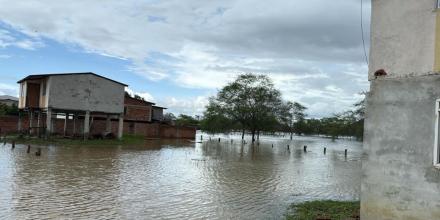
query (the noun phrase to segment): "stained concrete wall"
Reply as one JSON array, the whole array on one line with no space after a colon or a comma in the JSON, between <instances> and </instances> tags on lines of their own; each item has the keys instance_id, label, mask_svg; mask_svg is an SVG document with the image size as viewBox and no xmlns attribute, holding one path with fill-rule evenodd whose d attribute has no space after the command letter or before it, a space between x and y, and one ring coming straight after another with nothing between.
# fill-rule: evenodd
<instances>
[{"instance_id":1,"label":"stained concrete wall","mask_svg":"<svg viewBox=\"0 0 440 220\"><path fill-rule=\"evenodd\" d=\"M50 76L48 80L49 101L48 102L49 107L59 109L80 110L84 111L88 110L96 112L115 113L123 113L124 103L124 86L106 79L90 74L74 74L70 75L58 75Z\"/></svg>"},{"instance_id":2,"label":"stained concrete wall","mask_svg":"<svg viewBox=\"0 0 440 220\"><path fill-rule=\"evenodd\" d=\"M367 98L367 103L364 140L364 155L362 165L361 211L361 219L369 220L386 219L440 219L440 170L433 167L433 163L435 128L435 102L440 96L440 76L431 76L388 79L379 79L371 82L370 94Z\"/></svg>"},{"instance_id":3,"label":"stained concrete wall","mask_svg":"<svg viewBox=\"0 0 440 220\"><path fill-rule=\"evenodd\" d=\"M372 0L371 40L370 56L369 77L370 80L374 79L374 72L379 69L383 69L388 73L387 77L398 77L424 75L432 73L434 65L436 17L436 6L437 0Z\"/></svg>"}]
</instances>

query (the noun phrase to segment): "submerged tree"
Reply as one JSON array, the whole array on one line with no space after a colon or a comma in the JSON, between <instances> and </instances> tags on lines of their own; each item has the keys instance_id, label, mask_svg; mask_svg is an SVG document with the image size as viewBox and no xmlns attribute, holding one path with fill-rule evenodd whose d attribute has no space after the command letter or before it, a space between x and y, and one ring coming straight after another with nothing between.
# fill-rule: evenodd
<instances>
[{"instance_id":1,"label":"submerged tree","mask_svg":"<svg viewBox=\"0 0 440 220\"><path fill-rule=\"evenodd\" d=\"M288 132L290 135L290 139L294 138L293 137L293 133L301 134L304 133L304 123L306 115L305 111L306 111L307 108L301 104L297 102L293 102L293 103L289 101L289 102L286 103L282 109L282 114L283 116L281 121L282 121L285 128L284 130Z\"/></svg>"},{"instance_id":2,"label":"submerged tree","mask_svg":"<svg viewBox=\"0 0 440 220\"><path fill-rule=\"evenodd\" d=\"M267 129L271 126L278 122L277 120L280 107L283 103L281 98L281 94L274 86L271 80L266 75L244 74L239 76L236 80L228 84L219 91L216 97L211 98L210 102L207 107L203 124L203 128L213 128L213 123L224 129L230 130L238 128L242 131L242 138L244 138L244 134L246 130L252 133L252 140L254 143L256 134Z\"/></svg>"}]
</instances>

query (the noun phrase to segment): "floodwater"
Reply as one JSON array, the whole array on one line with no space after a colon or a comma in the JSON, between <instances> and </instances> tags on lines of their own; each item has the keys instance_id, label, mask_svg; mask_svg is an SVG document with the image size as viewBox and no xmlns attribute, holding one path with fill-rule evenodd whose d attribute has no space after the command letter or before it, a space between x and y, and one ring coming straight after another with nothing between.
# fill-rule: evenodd
<instances>
[{"instance_id":1,"label":"floodwater","mask_svg":"<svg viewBox=\"0 0 440 220\"><path fill-rule=\"evenodd\" d=\"M315 137L296 137L292 142L286 138L260 137L260 145L241 144L238 136L214 136L209 142L209 135L203 134L203 144L186 141L156 140L148 141L142 146L104 146L82 147L42 146L42 157L36 157L34 147L30 155L26 153L26 146L18 144L14 150L8 143L5 147L0 142L0 219L282 219L290 203L318 199L359 200L362 143L346 140L332 140ZM344 156L344 148L348 148L348 156ZM327 154L323 155L323 147L327 147ZM303 145L307 145L307 152L303 151ZM199 133L196 142L200 141Z\"/></svg>"}]
</instances>

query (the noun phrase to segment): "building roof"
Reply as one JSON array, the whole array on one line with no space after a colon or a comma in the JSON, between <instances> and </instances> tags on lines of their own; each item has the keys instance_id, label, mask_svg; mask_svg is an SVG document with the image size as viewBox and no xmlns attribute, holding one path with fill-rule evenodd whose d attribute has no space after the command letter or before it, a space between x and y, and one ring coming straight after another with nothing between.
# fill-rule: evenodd
<instances>
[{"instance_id":1,"label":"building roof","mask_svg":"<svg viewBox=\"0 0 440 220\"><path fill-rule=\"evenodd\" d=\"M136 97L131 97L130 95L126 94L124 98L124 104L129 104L127 103L128 99L131 100L137 104L143 105L141 104L150 105L155 105L155 103L140 99L134 98Z\"/></svg>"},{"instance_id":2,"label":"building roof","mask_svg":"<svg viewBox=\"0 0 440 220\"><path fill-rule=\"evenodd\" d=\"M155 108L163 109L167 109L167 108L153 105L152 107Z\"/></svg>"},{"instance_id":3,"label":"building roof","mask_svg":"<svg viewBox=\"0 0 440 220\"><path fill-rule=\"evenodd\" d=\"M92 72L80 72L76 73L59 73L41 74L29 75L26 77L18 81L17 83L20 83L27 80L40 79L52 76L72 75L81 75L88 74L92 75L105 79L109 80L116 83L120 84L124 86L128 86L129 85L113 80L108 78L94 73Z\"/></svg>"},{"instance_id":4,"label":"building roof","mask_svg":"<svg viewBox=\"0 0 440 220\"><path fill-rule=\"evenodd\" d=\"M6 100L17 101L20 100L16 97L7 95L1 95L0 98L0 100Z\"/></svg>"}]
</instances>

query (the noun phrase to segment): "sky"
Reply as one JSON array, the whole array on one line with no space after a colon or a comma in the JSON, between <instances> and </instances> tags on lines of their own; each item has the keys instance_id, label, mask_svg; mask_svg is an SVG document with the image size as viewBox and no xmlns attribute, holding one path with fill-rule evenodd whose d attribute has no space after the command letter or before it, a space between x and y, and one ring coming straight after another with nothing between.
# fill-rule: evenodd
<instances>
[{"instance_id":1,"label":"sky","mask_svg":"<svg viewBox=\"0 0 440 220\"><path fill-rule=\"evenodd\" d=\"M18 95L18 80L30 74L73 72L94 72L129 85L128 90L162 106L169 107L167 111L177 114L201 115L209 97L215 95L218 90L240 74L247 73L266 74L272 79L275 85L282 93L285 100L300 102L308 108L307 113L309 117L323 117L347 110L363 97L358 93L369 89L367 77L368 66L365 59L362 41L361 20L361 0L273 0L269 1L253 0L123 0L92 1L88 0L22 0L0 0L0 95ZM370 0L363 0L364 32L367 54L369 46Z\"/></svg>"}]
</instances>

